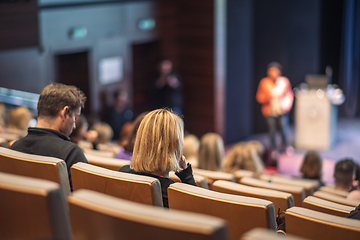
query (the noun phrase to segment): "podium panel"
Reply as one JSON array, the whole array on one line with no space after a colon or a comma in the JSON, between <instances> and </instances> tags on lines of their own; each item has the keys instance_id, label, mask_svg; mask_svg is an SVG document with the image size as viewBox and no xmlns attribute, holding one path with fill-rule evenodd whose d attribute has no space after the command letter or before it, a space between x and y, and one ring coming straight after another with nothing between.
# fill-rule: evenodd
<instances>
[{"instance_id":1,"label":"podium panel","mask_svg":"<svg viewBox=\"0 0 360 240\"><path fill-rule=\"evenodd\" d=\"M327 149L333 145L335 141L337 118L337 106L332 104L322 89L311 89L313 90L300 91L296 93L295 108L295 146L300 149L315 150L322 150Z\"/></svg>"}]
</instances>

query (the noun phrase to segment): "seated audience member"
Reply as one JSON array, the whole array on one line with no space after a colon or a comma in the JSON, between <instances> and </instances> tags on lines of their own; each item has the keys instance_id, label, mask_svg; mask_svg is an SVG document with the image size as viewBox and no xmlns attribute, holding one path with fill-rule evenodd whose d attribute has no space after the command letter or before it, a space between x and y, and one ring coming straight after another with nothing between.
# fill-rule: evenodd
<instances>
[{"instance_id":1,"label":"seated audience member","mask_svg":"<svg viewBox=\"0 0 360 240\"><path fill-rule=\"evenodd\" d=\"M222 160L224 156L224 145L222 137L218 134L214 133L207 133L201 138L198 153L198 168L201 169L215 171L222 171Z\"/></svg>"},{"instance_id":2,"label":"seated audience member","mask_svg":"<svg viewBox=\"0 0 360 240\"><path fill-rule=\"evenodd\" d=\"M169 172L174 171L177 176L181 179L181 182L196 186L196 183L193 177L192 172L191 164L187 163L185 158L182 154L182 148L184 140L184 124L182 119L177 115L171 111L166 109L160 109L149 112L143 119L140 124L136 137L131 165L125 165L118 171L123 172L153 177L159 179L162 190L163 204L165 208L168 208L168 200L167 189L170 184L175 183L169 177Z\"/></svg>"},{"instance_id":3,"label":"seated audience member","mask_svg":"<svg viewBox=\"0 0 360 240\"><path fill-rule=\"evenodd\" d=\"M352 190L358 191L359 187L357 181L355 181L355 176L356 166L353 160L349 159L344 159L336 163L334 172L335 184L335 189L337 190L349 192L354 191Z\"/></svg>"},{"instance_id":4,"label":"seated audience member","mask_svg":"<svg viewBox=\"0 0 360 240\"><path fill-rule=\"evenodd\" d=\"M30 127L28 130L28 135L16 141L11 147L11 149L22 152L32 154L54 157L62 159L66 162L69 176L70 186L72 190L70 166L78 162L83 162L87 163L87 160L79 146L71 142L69 136L74 128L76 119L80 116L81 109L84 105L86 98L83 92L74 86L69 86L57 83L53 83L45 87L42 91L39 98L37 107L38 111L38 119L36 127Z\"/></svg>"},{"instance_id":5,"label":"seated audience member","mask_svg":"<svg viewBox=\"0 0 360 240\"><path fill-rule=\"evenodd\" d=\"M97 137L95 139L91 140L93 144L94 149L101 151L111 152L115 155L117 151L114 149L112 143L111 145L111 140L113 136L113 131L109 124L108 124L104 122L99 122L101 123L96 123L92 128L91 132L95 132L97 133L93 135ZM88 138L89 140L92 138ZM86 135L89 136L89 135L90 134Z\"/></svg>"},{"instance_id":6,"label":"seated audience member","mask_svg":"<svg viewBox=\"0 0 360 240\"><path fill-rule=\"evenodd\" d=\"M195 135L189 134L184 137L183 153L189 163L191 163L192 167L197 168L198 166L198 153L200 142L198 138Z\"/></svg>"},{"instance_id":7,"label":"seated audience member","mask_svg":"<svg viewBox=\"0 0 360 240\"><path fill-rule=\"evenodd\" d=\"M238 170L245 170L252 171L260 175L264 170L264 165L261 157L264 152L264 146L260 142L256 141L251 141L249 142L241 142L236 144L231 148L227 154L224 159L224 170L227 172L234 172Z\"/></svg>"},{"instance_id":8,"label":"seated audience member","mask_svg":"<svg viewBox=\"0 0 360 240\"><path fill-rule=\"evenodd\" d=\"M133 126L133 122L129 121L130 122L126 122L123 126L120 133L120 136L117 143L118 143L118 145L122 147L126 145L128 140L128 135L129 135L131 130Z\"/></svg>"},{"instance_id":9,"label":"seated audience member","mask_svg":"<svg viewBox=\"0 0 360 240\"><path fill-rule=\"evenodd\" d=\"M145 112L141 114L133 121L132 127L127 137L126 143L123 148L122 147L116 156L116 158L121 159L129 160L131 161L132 159L133 151L135 143L136 135L139 127L142 120L148 112Z\"/></svg>"},{"instance_id":10,"label":"seated audience member","mask_svg":"<svg viewBox=\"0 0 360 240\"><path fill-rule=\"evenodd\" d=\"M71 133L69 137L70 137L71 141L77 144L79 144L80 141L85 139L86 137L87 132L88 128L88 123L86 117L82 114L76 119L75 123L75 127L76 126L72 133Z\"/></svg>"},{"instance_id":11,"label":"seated audience member","mask_svg":"<svg viewBox=\"0 0 360 240\"><path fill-rule=\"evenodd\" d=\"M306 179L309 179L318 180L320 184L320 186L324 186L324 184L321 180L322 172L322 159L316 151L308 151L305 156L300 170L303 175L302 177Z\"/></svg>"},{"instance_id":12,"label":"seated audience member","mask_svg":"<svg viewBox=\"0 0 360 240\"><path fill-rule=\"evenodd\" d=\"M32 118L32 115L28 108L23 106L18 106L14 108L8 113L8 126L6 131L10 133L14 133L20 136L21 137L23 137L27 135L27 130L29 126L29 123Z\"/></svg>"}]
</instances>

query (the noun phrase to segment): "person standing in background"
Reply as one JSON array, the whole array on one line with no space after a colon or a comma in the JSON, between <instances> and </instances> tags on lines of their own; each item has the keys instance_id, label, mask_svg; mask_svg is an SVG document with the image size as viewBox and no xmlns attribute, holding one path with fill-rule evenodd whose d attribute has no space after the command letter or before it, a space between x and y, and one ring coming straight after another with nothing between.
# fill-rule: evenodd
<instances>
[{"instance_id":1,"label":"person standing in background","mask_svg":"<svg viewBox=\"0 0 360 240\"><path fill-rule=\"evenodd\" d=\"M112 139L114 140L118 140L120 135L121 130L123 126L126 122L133 121L135 117L134 114L133 110L129 107L128 102L128 93L124 90L120 90L115 92L113 98L114 102L112 107L110 108L106 118L106 122L110 125L113 131L113 135Z\"/></svg>"},{"instance_id":2,"label":"person standing in background","mask_svg":"<svg viewBox=\"0 0 360 240\"><path fill-rule=\"evenodd\" d=\"M156 108L162 108L166 107L171 109L180 116L183 114L181 109L183 100L182 97L182 83L179 77L173 70L173 63L169 60L163 60L160 64L159 70L160 70L159 76L157 78L155 83L156 91L156 97L157 99Z\"/></svg>"},{"instance_id":3,"label":"person standing in background","mask_svg":"<svg viewBox=\"0 0 360 240\"><path fill-rule=\"evenodd\" d=\"M260 82L257 91L256 95L256 99L262 106L262 113L267 120L269 131L270 140L271 146L271 150L275 153L277 149L276 138L277 125L278 123L281 134L282 140L282 149L285 150L288 144L287 140L287 136L289 127L289 119L288 112L292 109L294 95L293 94L291 85L289 79L281 75L282 67L279 63L275 62L271 62L268 66L267 71L267 77L263 78Z\"/></svg>"}]
</instances>

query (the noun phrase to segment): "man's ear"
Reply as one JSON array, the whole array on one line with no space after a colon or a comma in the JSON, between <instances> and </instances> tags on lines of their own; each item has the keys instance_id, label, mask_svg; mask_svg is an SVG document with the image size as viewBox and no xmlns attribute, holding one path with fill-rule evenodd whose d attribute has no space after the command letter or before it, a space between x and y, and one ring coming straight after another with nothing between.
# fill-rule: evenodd
<instances>
[{"instance_id":1,"label":"man's ear","mask_svg":"<svg viewBox=\"0 0 360 240\"><path fill-rule=\"evenodd\" d=\"M59 114L61 118L61 119L65 120L66 115L70 114L69 113L69 108L70 107L66 106L64 107L60 110L60 114Z\"/></svg>"}]
</instances>

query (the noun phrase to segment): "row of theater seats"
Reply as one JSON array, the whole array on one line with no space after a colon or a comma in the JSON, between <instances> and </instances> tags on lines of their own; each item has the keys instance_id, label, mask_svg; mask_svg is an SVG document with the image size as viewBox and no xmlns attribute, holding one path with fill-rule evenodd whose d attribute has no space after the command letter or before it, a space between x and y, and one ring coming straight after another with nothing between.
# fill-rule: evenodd
<instances>
[{"instance_id":1,"label":"row of theater seats","mask_svg":"<svg viewBox=\"0 0 360 240\"><path fill-rule=\"evenodd\" d=\"M345 206L341 206L340 211L334 211L336 205L345 205L348 200L317 190L318 186L314 186L314 196L305 196L306 192L305 187L293 186L278 183L274 183L278 177L272 177L271 182L245 177L239 177L241 183L230 182L237 178L233 176L225 180L217 180L225 177L224 173L209 173L214 181L211 190L206 189L206 185L201 185L205 177L198 177L201 188L179 183L172 184L168 190L169 203L170 211L165 211L161 208L151 206L139 205L134 202L157 206L162 206L160 182L154 178L123 173L88 164L77 163L71 169L74 194L70 194L67 178L67 171L62 160L20 153L0 147L0 171L21 175L46 179L60 184L61 188L57 187L57 194L47 194L47 190L35 191L47 196L56 196L44 201L39 207L29 207L37 205L31 200L26 200L25 207L14 205L27 198L20 196L18 192L10 193L21 189L26 193L32 192L24 186L11 186L10 180L1 185L1 196L11 196L0 198L0 207L5 209L0 225L1 231L11 234L11 230L17 225L12 220L19 224L19 219L32 216L27 210L33 210L39 214L50 210L43 209L45 205L57 212L52 215L50 224L54 224L58 221L62 222L59 211L65 216L67 211L59 208L61 202L51 202L51 199L61 199L58 194L66 196L69 204L70 218L72 233L75 239L112 239L117 237L127 239L161 239L164 234L171 234L171 239L175 235L181 237L187 236L191 239L239 239L248 231L256 227L261 227L275 230L276 226L275 217L275 210L279 208L285 212L286 232L312 239L336 239L340 237L355 237L360 235L360 225L357 220L349 219L339 216L344 216L357 205L353 202ZM289 190L299 188L302 198L299 207L293 207L296 199L294 194L264 188L272 184L282 186ZM258 180L265 187L244 185L247 181ZM192 215L189 212L211 215L215 218L208 217L210 222L204 221L204 216ZM195 171L196 175L207 175L203 170ZM56 227L51 226L52 234L56 233ZM20 228L24 231L32 227L27 226ZM0 182L7 177L1 174ZM119 198L133 201L130 203ZM57 236L52 238L68 239ZM325 206L326 211L318 207ZM175 210L188 211L179 213ZM183 226L177 228L172 225ZM86 188L92 191L81 190ZM16 214L22 215L17 218Z\"/></svg>"}]
</instances>

